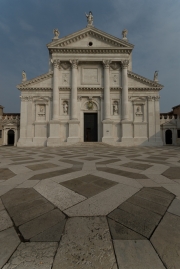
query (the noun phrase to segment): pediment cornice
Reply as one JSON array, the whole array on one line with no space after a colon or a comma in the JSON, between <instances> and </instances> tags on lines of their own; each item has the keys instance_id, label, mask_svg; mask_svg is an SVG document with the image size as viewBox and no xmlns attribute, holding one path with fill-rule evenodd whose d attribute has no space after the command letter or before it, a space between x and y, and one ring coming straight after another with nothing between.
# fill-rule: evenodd
<instances>
[{"instance_id":1,"label":"pediment cornice","mask_svg":"<svg viewBox=\"0 0 180 269\"><path fill-rule=\"evenodd\" d=\"M109 45L113 48L129 48L131 51L133 48L135 46L123 40L108 34L96 28L92 27L88 27L67 36L54 41L48 44L47 45L48 49L51 51L58 48L64 48L68 46L69 48L74 43L83 39L89 36L102 41L102 42L107 43L108 47Z\"/></svg>"},{"instance_id":2,"label":"pediment cornice","mask_svg":"<svg viewBox=\"0 0 180 269\"><path fill-rule=\"evenodd\" d=\"M128 70L128 77L132 78L138 81L148 85L149 87L150 85L152 89L152 87L155 89L161 90L163 87L164 86L152 80L150 80L133 72ZM147 87L146 89L148 90ZM132 89L134 89L133 87Z\"/></svg>"},{"instance_id":3,"label":"pediment cornice","mask_svg":"<svg viewBox=\"0 0 180 269\"><path fill-rule=\"evenodd\" d=\"M32 89L36 89L36 87L33 88L33 84L35 84L46 80L53 77L53 71L49 72L45 74L39 76L33 79L25 81L26 82L22 82L22 83L17 85L16 87L20 90L31 88Z\"/></svg>"}]
</instances>

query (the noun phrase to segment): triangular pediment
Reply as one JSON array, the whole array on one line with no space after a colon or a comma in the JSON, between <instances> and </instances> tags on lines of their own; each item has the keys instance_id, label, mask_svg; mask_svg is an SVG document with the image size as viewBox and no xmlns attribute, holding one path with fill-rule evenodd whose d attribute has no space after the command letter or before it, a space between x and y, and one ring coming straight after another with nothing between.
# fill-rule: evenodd
<instances>
[{"instance_id":1,"label":"triangular pediment","mask_svg":"<svg viewBox=\"0 0 180 269\"><path fill-rule=\"evenodd\" d=\"M17 85L17 87L20 91L21 89L34 88L52 88L52 82L53 72L49 72L47 73L27 81L20 83L22 84Z\"/></svg>"},{"instance_id":2,"label":"triangular pediment","mask_svg":"<svg viewBox=\"0 0 180 269\"><path fill-rule=\"evenodd\" d=\"M161 90L163 87L164 86L152 80L146 78L135 73L131 71L128 71L128 87L131 88L155 88Z\"/></svg>"},{"instance_id":3,"label":"triangular pediment","mask_svg":"<svg viewBox=\"0 0 180 269\"><path fill-rule=\"evenodd\" d=\"M50 49L55 48L93 48L91 49L100 48L111 48L109 47L116 48L127 48L132 50L134 46L131 44L123 40L108 34L94 27L88 27L69 35L63 38L57 39L55 39L50 43L46 46ZM90 42L92 42L92 46L90 46Z\"/></svg>"}]
</instances>

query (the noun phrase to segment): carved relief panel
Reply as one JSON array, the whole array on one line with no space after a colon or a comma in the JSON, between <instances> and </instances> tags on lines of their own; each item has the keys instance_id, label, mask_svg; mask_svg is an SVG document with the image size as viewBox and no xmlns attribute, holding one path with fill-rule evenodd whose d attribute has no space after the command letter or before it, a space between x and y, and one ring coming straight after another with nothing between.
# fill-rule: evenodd
<instances>
[{"instance_id":1,"label":"carved relief panel","mask_svg":"<svg viewBox=\"0 0 180 269\"><path fill-rule=\"evenodd\" d=\"M45 121L46 119L46 105L44 104L38 104L37 107L37 115L36 113L37 117L37 121Z\"/></svg>"},{"instance_id":2,"label":"carved relief panel","mask_svg":"<svg viewBox=\"0 0 180 269\"><path fill-rule=\"evenodd\" d=\"M100 66L92 65L86 65L88 66L83 65L82 67L81 65L80 84L83 85L101 85L101 70Z\"/></svg>"},{"instance_id":3,"label":"carved relief panel","mask_svg":"<svg viewBox=\"0 0 180 269\"><path fill-rule=\"evenodd\" d=\"M62 86L66 86L64 87L70 86L70 72L62 72L62 81L61 79L62 83Z\"/></svg>"},{"instance_id":4,"label":"carved relief panel","mask_svg":"<svg viewBox=\"0 0 180 269\"><path fill-rule=\"evenodd\" d=\"M145 105L145 99L143 98L136 98L132 101L133 103L133 107L134 121L137 122L141 122L145 121L144 109Z\"/></svg>"},{"instance_id":5,"label":"carved relief panel","mask_svg":"<svg viewBox=\"0 0 180 269\"><path fill-rule=\"evenodd\" d=\"M120 73L116 72L111 72L110 77L110 85L114 87L119 87L120 85Z\"/></svg>"}]
</instances>

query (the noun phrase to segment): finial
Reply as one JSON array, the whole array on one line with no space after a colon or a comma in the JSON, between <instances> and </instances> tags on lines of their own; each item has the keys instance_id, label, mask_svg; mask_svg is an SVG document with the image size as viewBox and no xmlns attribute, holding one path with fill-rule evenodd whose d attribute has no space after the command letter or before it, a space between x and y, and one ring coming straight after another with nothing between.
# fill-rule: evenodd
<instances>
[{"instance_id":1,"label":"finial","mask_svg":"<svg viewBox=\"0 0 180 269\"><path fill-rule=\"evenodd\" d=\"M27 79L26 73L23 69L22 74L22 82L25 82Z\"/></svg>"},{"instance_id":2,"label":"finial","mask_svg":"<svg viewBox=\"0 0 180 269\"><path fill-rule=\"evenodd\" d=\"M158 71L155 71L154 74L154 81L157 82L158 82Z\"/></svg>"},{"instance_id":3,"label":"finial","mask_svg":"<svg viewBox=\"0 0 180 269\"><path fill-rule=\"evenodd\" d=\"M57 28L53 30L54 37L53 40L59 39L59 37L60 33L58 29Z\"/></svg>"},{"instance_id":4,"label":"finial","mask_svg":"<svg viewBox=\"0 0 180 269\"><path fill-rule=\"evenodd\" d=\"M92 26L93 26L93 15L91 11L89 11L89 14L86 14L85 12L85 14L87 18L87 24L88 22L87 27Z\"/></svg>"},{"instance_id":5,"label":"finial","mask_svg":"<svg viewBox=\"0 0 180 269\"><path fill-rule=\"evenodd\" d=\"M127 37L128 31L129 30L125 29L122 31L123 40L128 41Z\"/></svg>"}]
</instances>

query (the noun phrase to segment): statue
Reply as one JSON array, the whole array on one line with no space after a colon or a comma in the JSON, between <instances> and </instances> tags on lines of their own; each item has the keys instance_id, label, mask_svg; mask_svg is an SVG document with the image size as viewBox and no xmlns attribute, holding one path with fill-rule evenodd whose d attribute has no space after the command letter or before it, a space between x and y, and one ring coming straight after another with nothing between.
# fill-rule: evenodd
<instances>
[{"instance_id":1,"label":"statue","mask_svg":"<svg viewBox=\"0 0 180 269\"><path fill-rule=\"evenodd\" d=\"M122 32L123 39L126 40L127 40L127 36L128 30L126 29L125 28Z\"/></svg>"},{"instance_id":2,"label":"statue","mask_svg":"<svg viewBox=\"0 0 180 269\"><path fill-rule=\"evenodd\" d=\"M113 115L118 115L118 102L116 100L113 104Z\"/></svg>"},{"instance_id":3,"label":"statue","mask_svg":"<svg viewBox=\"0 0 180 269\"><path fill-rule=\"evenodd\" d=\"M155 71L154 76L154 81L158 82L158 71Z\"/></svg>"},{"instance_id":4,"label":"statue","mask_svg":"<svg viewBox=\"0 0 180 269\"><path fill-rule=\"evenodd\" d=\"M68 104L69 103L65 102L63 104L63 111L66 116L68 113Z\"/></svg>"},{"instance_id":5,"label":"statue","mask_svg":"<svg viewBox=\"0 0 180 269\"><path fill-rule=\"evenodd\" d=\"M90 10L89 14L86 14L85 12L85 14L87 18L88 25L93 25L93 16L91 11Z\"/></svg>"},{"instance_id":6,"label":"statue","mask_svg":"<svg viewBox=\"0 0 180 269\"><path fill-rule=\"evenodd\" d=\"M54 39L58 39L60 34L59 30L58 29L54 29L53 31L54 35Z\"/></svg>"},{"instance_id":7,"label":"statue","mask_svg":"<svg viewBox=\"0 0 180 269\"><path fill-rule=\"evenodd\" d=\"M27 80L26 73L23 69L22 74L22 80L23 82Z\"/></svg>"}]
</instances>

